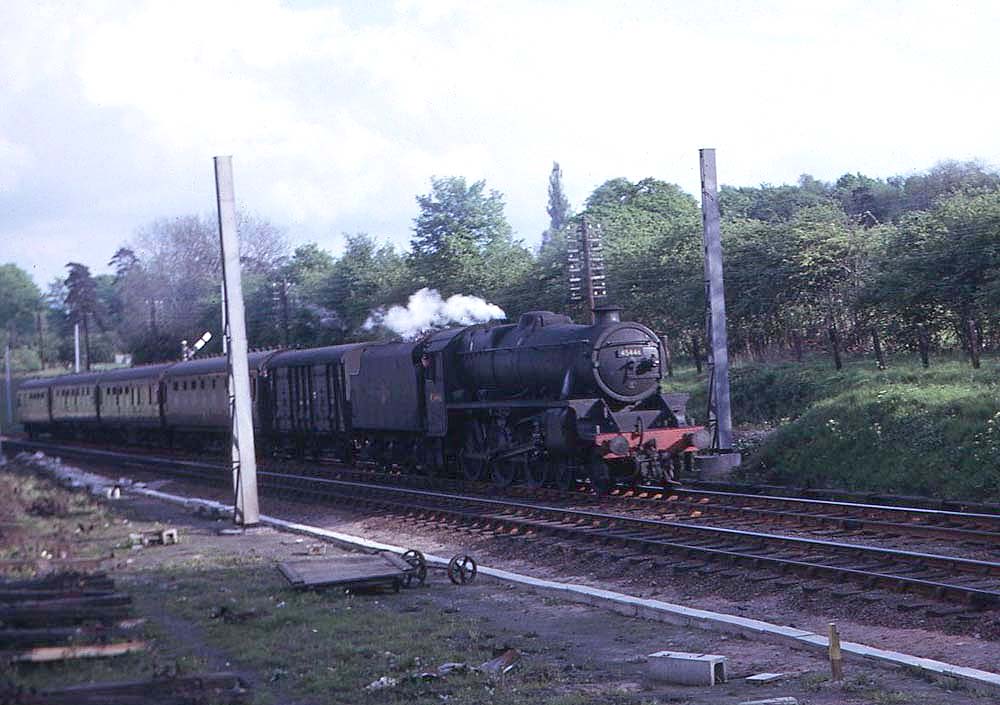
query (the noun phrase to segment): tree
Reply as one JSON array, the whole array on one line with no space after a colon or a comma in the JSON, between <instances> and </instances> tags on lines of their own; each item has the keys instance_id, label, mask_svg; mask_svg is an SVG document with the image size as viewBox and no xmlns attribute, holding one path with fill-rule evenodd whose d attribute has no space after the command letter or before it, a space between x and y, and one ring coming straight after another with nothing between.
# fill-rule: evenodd
<instances>
[{"instance_id":1,"label":"tree","mask_svg":"<svg viewBox=\"0 0 1000 705\"><path fill-rule=\"evenodd\" d=\"M469 186L463 177L432 178L432 192L416 197L421 211L415 220L409 263L415 279L415 289L425 286L437 289L444 297L458 292L489 296L502 289L507 282L518 277L530 265L531 255L515 238L504 214L503 196L493 189L487 193L485 181L478 181Z\"/></svg>"},{"instance_id":2,"label":"tree","mask_svg":"<svg viewBox=\"0 0 1000 705\"><path fill-rule=\"evenodd\" d=\"M734 218L744 218L771 222L788 221L801 209L823 204L831 201L830 187L807 174L802 174L797 185L784 184L779 186L764 184L758 187L742 187L722 186L720 190L720 208L723 216Z\"/></svg>"},{"instance_id":3,"label":"tree","mask_svg":"<svg viewBox=\"0 0 1000 705\"><path fill-rule=\"evenodd\" d=\"M147 361L176 359L181 339L195 339L205 331L218 332L209 349L221 349L221 272L217 224L213 219L186 215L156 220L138 232L131 243L116 254L115 265L122 277L116 277L116 287L123 299L119 331L137 360ZM275 344L281 340L280 331L282 304L275 301L275 282L282 282L288 262L288 246L284 232L266 219L240 211L237 216L250 344L254 346Z\"/></svg>"},{"instance_id":4,"label":"tree","mask_svg":"<svg viewBox=\"0 0 1000 705\"><path fill-rule=\"evenodd\" d=\"M71 262L66 265L69 271L68 275L65 281L66 293L64 301L71 325L80 324L84 335L85 369L90 371L92 361L89 320L101 321L98 315L98 302L97 285L92 276L88 267L79 263Z\"/></svg>"},{"instance_id":5,"label":"tree","mask_svg":"<svg viewBox=\"0 0 1000 705\"><path fill-rule=\"evenodd\" d=\"M361 327L373 310L390 303L402 301L414 289L406 258L395 250L390 244L380 244L366 233L346 235L346 245L344 253L332 266L323 288L322 301L327 310L333 312L333 318L327 322L327 328L337 328L341 338L362 336Z\"/></svg>"},{"instance_id":6,"label":"tree","mask_svg":"<svg viewBox=\"0 0 1000 705\"><path fill-rule=\"evenodd\" d=\"M41 292L32 280L29 274L13 263L0 265L0 327L12 336L18 334L28 334L33 330L35 321L34 317L39 308L41 300Z\"/></svg>"},{"instance_id":7,"label":"tree","mask_svg":"<svg viewBox=\"0 0 1000 705\"><path fill-rule=\"evenodd\" d=\"M702 289L700 222L697 203L677 186L651 178L634 183L621 179L612 179L597 187L586 202L586 210L580 215L600 229L604 246L609 298L625 306L632 316L645 318L660 327L692 323L691 316L701 318L701 304L697 304L698 313L687 310L688 294Z\"/></svg>"},{"instance_id":8,"label":"tree","mask_svg":"<svg viewBox=\"0 0 1000 705\"><path fill-rule=\"evenodd\" d=\"M543 246L553 234L562 230L571 216L570 204L564 193L562 185L562 172L558 162L554 162L549 178L547 212L550 219L549 227L543 235Z\"/></svg>"}]
</instances>

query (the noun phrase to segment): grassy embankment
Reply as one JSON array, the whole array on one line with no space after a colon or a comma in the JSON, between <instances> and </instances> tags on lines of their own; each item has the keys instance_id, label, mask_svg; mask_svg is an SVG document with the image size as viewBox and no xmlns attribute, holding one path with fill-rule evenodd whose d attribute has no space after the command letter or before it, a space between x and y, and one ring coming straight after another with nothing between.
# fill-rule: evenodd
<instances>
[{"instance_id":1,"label":"grassy embankment","mask_svg":"<svg viewBox=\"0 0 1000 705\"><path fill-rule=\"evenodd\" d=\"M962 360L935 360L926 371L914 360L889 360L886 371L879 371L871 360L848 360L838 373L826 358L800 363L759 363L735 366L731 374L734 423L743 430L764 429L768 434L742 434L763 439L744 444L744 463L739 472L744 478L813 487L829 487L1000 502L1000 359L987 357L978 371ZM697 419L705 416L705 378L683 369L670 386L692 392L689 410Z\"/></svg>"}]
</instances>

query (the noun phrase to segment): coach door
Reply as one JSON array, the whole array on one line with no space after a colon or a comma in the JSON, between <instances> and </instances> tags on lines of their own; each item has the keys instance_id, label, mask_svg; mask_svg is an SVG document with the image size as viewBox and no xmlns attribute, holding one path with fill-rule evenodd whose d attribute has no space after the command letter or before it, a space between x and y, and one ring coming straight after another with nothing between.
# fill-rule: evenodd
<instances>
[{"instance_id":1,"label":"coach door","mask_svg":"<svg viewBox=\"0 0 1000 705\"><path fill-rule=\"evenodd\" d=\"M312 385L312 392L311 396L312 406L311 410L312 430L318 433L330 433L331 427L330 392L328 366L324 365L316 365L308 368Z\"/></svg>"},{"instance_id":2,"label":"coach door","mask_svg":"<svg viewBox=\"0 0 1000 705\"><path fill-rule=\"evenodd\" d=\"M293 431L301 433L310 431L312 426L313 412L312 396L313 382L310 373L310 367L306 366L288 367L289 376L288 381L290 422Z\"/></svg>"}]
</instances>

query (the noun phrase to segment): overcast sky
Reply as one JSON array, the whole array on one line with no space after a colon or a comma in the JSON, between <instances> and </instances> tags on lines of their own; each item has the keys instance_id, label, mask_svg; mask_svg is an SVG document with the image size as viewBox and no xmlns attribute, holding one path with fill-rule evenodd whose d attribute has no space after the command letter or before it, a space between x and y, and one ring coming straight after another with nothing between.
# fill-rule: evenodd
<instances>
[{"instance_id":1,"label":"overcast sky","mask_svg":"<svg viewBox=\"0 0 1000 705\"><path fill-rule=\"evenodd\" d=\"M547 178L553 159L563 166L567 193L574 207L608 177L659 177L698 193L698 147L717 147L720 181L735 185L792 182L804 171L829 181L848 170L883 176L925 169L943 158L978 158L1000 164L1000 2L743 2L471 1L325 2L318 0L73 1L3 0L0 4L0 260L25 266L42 286L74 259L103 272L113 251L139 227L161 216L214 212L212 155L233 154L238 204L286 228L294 244L313 240L337 253L344 232L364 231L406 245L419 193L427 192L432 174L482 179L506 195L508 219L527 244L536 244L544 227Z\"/></svg>"}]
</instances>

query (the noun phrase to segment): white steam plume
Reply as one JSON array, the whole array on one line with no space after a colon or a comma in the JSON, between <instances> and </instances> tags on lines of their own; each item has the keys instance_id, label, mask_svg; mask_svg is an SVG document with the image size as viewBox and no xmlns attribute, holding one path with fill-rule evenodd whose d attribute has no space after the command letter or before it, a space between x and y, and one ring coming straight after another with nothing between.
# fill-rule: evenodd
<instances>
[{"instance_id":1,"label":"white steam plume","mask_svg":"<svg viewBox=\"0 0 1000 705\"><path fill-rule=\"evenodd\" d=\"M411 339L426 331L453 323L464 325L470 325L496 319L503 319L507 316L501 308L478 297L459 294L452 295L445 301L435 289L422 288L410 296L406 307L395 305L386 310L382 308L372 311L364 324L366 331L382 325L404 338Z\"/></svg>"}]
</instances>

